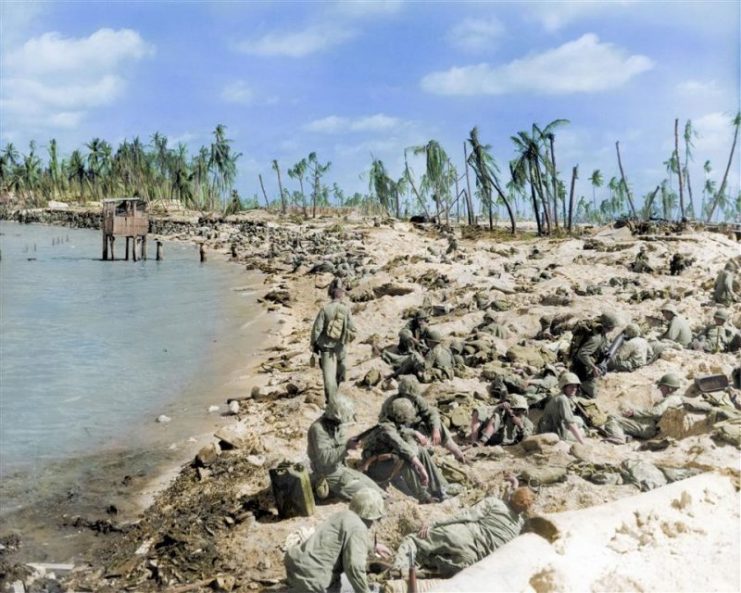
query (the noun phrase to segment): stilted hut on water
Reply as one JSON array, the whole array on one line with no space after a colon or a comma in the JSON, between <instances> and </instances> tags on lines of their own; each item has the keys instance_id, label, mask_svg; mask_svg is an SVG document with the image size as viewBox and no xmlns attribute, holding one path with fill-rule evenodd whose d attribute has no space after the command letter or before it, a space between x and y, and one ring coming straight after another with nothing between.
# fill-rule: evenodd
<instances>
[{"instance_id":1,"label":"stilted hut on water","mask_svg":"<svg viewBox=\"0 0 741 593\"><path fill-rule=\"evenodd\" d=\"M129 260L129 247L131 243L131 253L133 261L137 261L137 242L140 242L140 259L147 259L146 243L149 226L149 222L146 202L140 198L118 198L103 200L102 205L102 223L103 249L102 260L115 259L114 244L116 236L126 237L125 248L125 259Z\"/></svg>"}]
</instances>

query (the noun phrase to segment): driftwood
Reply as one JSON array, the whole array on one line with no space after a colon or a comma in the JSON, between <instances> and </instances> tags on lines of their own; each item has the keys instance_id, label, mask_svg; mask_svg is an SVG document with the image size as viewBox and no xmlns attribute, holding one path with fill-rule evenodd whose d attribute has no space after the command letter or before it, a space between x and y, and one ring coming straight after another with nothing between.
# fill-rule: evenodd
<instances>
[{"instance_id":1,"label":"driftwood","mask_svg":"<svg viewBox=\"0 0 741 593\"><path fill-rule=\"evenodd\" d=\"M651 242L662 241L670 241L677 242L681 241L696 242L696 243L701 241L698 238L682 236L668 236L646 235L640 235L636 238L643 241Z\"/></svg>"}]
</instances>

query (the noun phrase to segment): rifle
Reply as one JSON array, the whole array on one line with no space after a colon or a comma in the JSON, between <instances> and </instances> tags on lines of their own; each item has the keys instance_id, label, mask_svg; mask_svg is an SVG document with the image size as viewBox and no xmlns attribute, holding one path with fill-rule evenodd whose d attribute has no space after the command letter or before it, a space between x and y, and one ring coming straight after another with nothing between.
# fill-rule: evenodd
<instances>
[{"instance_id":1,"label":"rifle","mask_svg":"<svg viewBox=\"0 0 741 593\"><path fill-rule=\"evenodd\" d=\"M369 428L361 432L361 433L354 437L349 440L351 440L360 442L362 441L374 431L379 425L380 424L375 424Z\"/></svg>"},{"instance_id":2,"label":"rifle","mask_svg":"<svg viewBox=\"0 0 741 593\"><path fill-rule=\"evenodd\" d=\"M624 342L625 338L623 331L615 337L601 361L597 366L603 374L607 372L608 365L615 357L619 349Z\"/></svg>"},{"instance_id":3,"label":"rifle","mask_svg":"<svg viewBox=\"0 0 741 593\"><path fill-rule=\"evenodd\" d=\"M417 580L415 558L414 550L410 549L408 553L409 563L408 583L407 592L410 593L418 593Z\"/></svg>"}]
</instances>

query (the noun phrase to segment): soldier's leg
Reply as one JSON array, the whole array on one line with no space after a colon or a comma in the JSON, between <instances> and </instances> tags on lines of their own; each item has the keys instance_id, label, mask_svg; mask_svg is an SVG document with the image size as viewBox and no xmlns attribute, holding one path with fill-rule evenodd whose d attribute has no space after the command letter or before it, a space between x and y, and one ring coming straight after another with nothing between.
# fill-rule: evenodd
<instances>
[{"instance_id":1,"label":"soldier's leg","mask_svg":"<svg viewBox=\"0 0 741 593\"><path fill-rule=\"evenodd\" d=\"M366 475L351 468L344 468L340 474L333 478L330 482L330 491L332 495L349 501L359 491L365 488L369 488L376 491L380 494L385 497L386 493L376 482Z\"/></svg>"},{"instance_id":2,"label":"soldier's leg","mask_svg":"<svg viewBox=\"0 0 741 593\"><path fill-rule=\"evenodd\" d=\"M346 362L347 352L345 347L346 346L342 345L338 348L337 356L336 382L338 386L346 380Z\"/></svg>"},{"instance_id":3,"label":"soldier's leg","mask_svg":"<svg viewBox=\"0 0 741 593\"><path fill-rule=\"evenodd\" d=\"M324 385L325 401L328 402L334 398L337 392L337 359L335 351L322 351L320 361L322 372Z\"/></svg>"},{"instance_id":4,"label":"soldier's leg","mask_svg":"<svg viewBox=\"0 0 741 593\"><path fill-rule=\"evenodd\" d=\"M597 393L597 388L595 379L589 378L581 381L580 387L582 394L584 397L592 399L596 397Z\"/></svg>"}]
</instances>

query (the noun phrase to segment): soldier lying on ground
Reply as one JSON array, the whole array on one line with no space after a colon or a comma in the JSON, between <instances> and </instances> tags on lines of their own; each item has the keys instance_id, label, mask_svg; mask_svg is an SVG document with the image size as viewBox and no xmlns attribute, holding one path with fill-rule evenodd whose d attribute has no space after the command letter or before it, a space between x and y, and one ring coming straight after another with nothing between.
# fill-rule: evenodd
<instances>
[{"instance_id":1,"label":"soldier lying on ground","mask_svg":"<svg viewBox=\"0 0 741 593\"><path fill-rule=\"evenodd\" d=\"M653 349L647 340L641 336L640 329L637 324L631 323L625 327L624 334L627 339L618 350L615 357L608 365L609 370L614 371L631 372L651 362L654 358Z\"/></svg>"},{"instance_id":2,"label":"soldier lying on ground","mask_svg":"<svg viewBox=\"0 0 741 593\"><path fill-rule=\"evenodd\" d=\"M307 453L311 463L312 479L318 498L336 497L349 500L361 489L368 488L375 490L380 494L384 494L377 484L363 473L347 467L345 461L349 450L359 448L360 442L354 439L347 439L345 424L355 419L352 403L346 398L339 396L327 404L324 414L310 426L308 433L308 442Z\"/></svg>"},{"instance_id":3,"label":"soldier lying on ground","mask_svg":"<svg viewBox=\"0 0 741 593\"><path fill-rule=\"evenodd\" d=\"M331 516L305 541L287 545L284 561L288 585L297 593L324 593L328 591L339 591L341 574L344 572L355 593L370 593L366 572L366 566L370 549L375 554L385 558L390 557L391 551L382 544L372 545L369 533L370 526L385 514L384 502L380 494L374 490L362 489L353 496L349 508Z\"/></svg>"},{"instance_id":4,"label":"soldier lying on ground","mask_svg":"<svg viewBox=\"0 0 741 593\"><path fill-rule=\"evenodd\" d=\"M408 535L401 543L397 551L394 568L403 572L408 568L411 551L416 565L443 577L450 577L463 569L476 563L519 535L535 498L534 493L527 486L516 489L503 500L495 496L486 497L471 508L452 518L439 521L423 526L416 535Z\"/></svg>"},{"instance_id":5,"label":"soldier lying on ground","mask_svg":"<svg viewBox=\"0 0 741 593\"><path fill-rule=\"evenodd\" d=\"M470 440L474 443L479 443L485 445L513 445L534 433L534 426L528 417L528 404L525 397L518 395L512 395L509 402L503 402L492 408L475 408L472 413Z\"/></svg>"},{"instance_id":6,"label":"soldier lying on ground","mask_svg":"<svg viewBox=\"0 0 741 593\"><path fill-rule=\"evenodd\" d=\"M657 385L662 396L662 400L648 410L625 410L622 417L618 416L610 416L604 427L604 431L608 437L608 441L618 444L626 443L626 435L642 439L651 439L659 433L658 424L664 412L668 409L682 406L682 398L678 395L674 395L680 385L680 381L677 375L673 373L667 373L660 378Z\"/></svg>"},{"instance_id":7,"label":"soldier lying on ground","mask_svg":"<svg viewBox=\"0 0 741 593\"><path fill-rule=\"evenodd\" d=\"M583 433L585 426L583 419L574 413L574 404L573 399L580 387L580 381L577 375L568 371L559 377L559 385L562 391L558 395L552 396L547 400L543 415L538 424L538 434L550 432L558 434L562 440L575 440L580 443L584 443Z\"/></svg>"},{"instance_id":8,"label":"soldier lying on ground","mask_svg":"<svg viewBox=\"0 0 741 593\"><path fill-rule=\"evenodd\" d=\"M741 338L738 331L728 323L729 315L727 311L723 309L717 309L713 316L713 323L707 326L693 342L691 348L697 350L703 350L708 353L730 352L738 349Z\"/></svg>"},{"instance_id":9,"label":"soldier lying on ground","mask_svg":"<svg viewBox=\"0 0 741 593\"><path fill-rule=\"evenodd\" d=\"M452 453L458 461L466 463L464 455L451 436L449 431L441 422L439 412L435 406L429 404L421 395L421 386L414 375L407 375L400 378L397 393L390 396L383 402L379 417L379 422L386 422L390 420L390 408L394 401L404 398L411 402L415 410L415 417L409 426L425 438L419 440L422 447L430 444L435 446L442 445Z\"/></svg>"},{"instance_id":10,"label":"soldier lying on ground","mask_svg":"<svg viewBox=\"0 0 741 593\"><path fill-rule=\"evenodd\" d=\"M440 501L446 497L449 485L435 464L427 450L421 443L427 441L426 437L411 427L416 418L416 411L411 401L406 398L399 398L392 402L388 409L388 421L381 422L364 438L361 469L384 488L390 483L406 494L414 497L419 501L424 503Z\"/></svg>"},{"instance_id":11,"label":"soldier lying on ground","mask_svg":"<svg viewBox=\"0 0 741 593\"><path fill-rule=\"evenodd\" d=\"M356 331L349 308L340 301L346 292L341 282L333 282L329 290L332 301L323 307L319 312L313 325L310 342L312 352L320 356L320 364L322 371L326 403L330 401L335 397L339 385L346 379L346 344L354 339Z\"/></svg>"}]
</instances>

